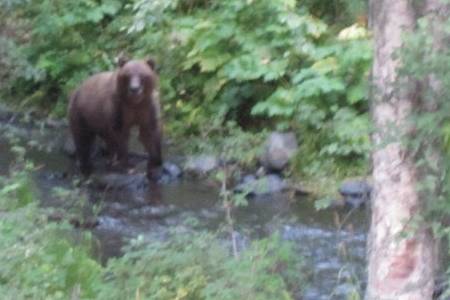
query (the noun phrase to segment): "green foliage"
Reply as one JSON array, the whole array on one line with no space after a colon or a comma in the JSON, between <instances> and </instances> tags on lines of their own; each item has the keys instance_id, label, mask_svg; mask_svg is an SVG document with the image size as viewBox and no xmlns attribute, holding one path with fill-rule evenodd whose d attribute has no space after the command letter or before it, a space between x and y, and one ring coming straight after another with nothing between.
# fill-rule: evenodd
<instances>
[{"instance_id":1,"label":"green foliage","mask_svg":"<svg viewBox=\"0 0 450 300\"><path fill-rule=\"evenodd\" d=\"M187 136L204 136L204 132L215 133L209 129L211 122L221 125L230 120L247 129L273 128L294 130L307 141L299 153L305 153L314 161L320 160L345 162L366 159L369 142L368 136L367 73L371 60L371 49L368 35L364 27L354 24L366 5L365 0L341 0L329 5L328 1L263 0L257 1L165 0L116 0L112 1L90 0L77 1L59 0L31 1L14 6L13 13L21 20L19 37L26 36L18 44L22 61L31 66L34 72L28 71L13 82L9 97L17 101L18 97L26 107L38 105L60 116L65 115L68 93L89 74L114 67L113 57L124 50L137 57L155 56L159 68L162 102L167 132ZM316 169L308 163L301 168Z\"/></svg>"},{"instance_id":2,"label":"green foliage","mask_svg":"<svg viewBox=\"0 0 450 300\"><path fill-rule=\"evenodd\" d=\"M202 132L202 127L210 125L211 115L219 122L225 119L235 119L242 125L252 118L250 114L268 119L280 129L294 129L305 135L321 136L320 140L315 140L313 151L316 157L366 157L369 146L369 125L367 113L367 72L371 62L371 49L366 30L362 26L354 25L337 32L322 21L309 14L305 7L297 8L296 1L236 1L210 2L210 6L194 6L186 16L178 1L139 1L132 33L143 37L137 37L137 42L153 48L155 53L163 51L164 55L159 60L170 72L162 74L164 93L170 96L165 103L165 109L178 119L186 120L178 130L189 133ZM148 40L149 36L146 32L162 31L166 35L156 35L160 43ZM149 13L156 10L173 18L156 19ZM168 55L162 47L172 49ZM148 11L148 17L142 11Z\"/></svg>"},{"instance_id":3,"label":"green foliage","mask_svg":"<svg viewBox=\"0 0 450 300\"><path fill-rule=\"evenodd\" d=\"M2 217L0 224L2 250L0 256L3 262L0 268L0 290L4 299L68 299L72 295L78 295L84 299L93 298L93 288L99 283L100 265L89 257L85 250L75 247L65 239L60 226L50 225L41 220L36 220L37 212L33 212L30 207Z\"/></svg>"},{"instance_id":4,"label":"green foliage","mask_svg":"<svg viewBox=\"0 0 450 300\"><path fill-rule=\"evenodd\" d=\"M165 242L140 243L139 239L133 243L122 258L111 260L106 269L106 284L101 286L97 299L201 299L293 299L292 291L298 292L303 279L298 271L300 266L296 264L296 255L289 246L276 237L259 241L253 244L238 260L231 257L228 250L215 236L208 234L195 234L184 232L179 232Z\"/></svg>"},{"instance_id":5,"label":"green foliage","mask_svg":"<svg viewBox=\"0 0 450 300\"><path fill-rule=\"evenodd\" d=\"M94 298L93 289L99 282L101 266L90 258L86 251L71 244L65 237L70 228L60 225L46 223L45 210L37 208L34 196L35 192L30 178L31 164L27 163L25 169L17 166L17 170L12 171L11 175L6 177L0 177L1 186L0 195L0 245L2 245L0 256L2 263L0 267L0 293L4 299L66 299L73 297L88 299Z\"/></svg>"},{"instance_id":6,"label":"green foliage","mask_svg":"<svg viewBox=\"0 0 450 300\"><path fill-rule=\"evenodd\" d=\"M33 105L39 105L60 116L65 115L68 94L83 79L94 72L98 72L112 67L113 63L110 52L114 52L121 47L125 48L125 41L121 39L120 25L122 27L124 17L118 16L124 7L122 1L104 1L86 0L80 1L46 0L44 1L31 1L17 7L16 12L28 22L22 26L27 32L27 42L22 44L20 50L41 76L32 78L26 77L16 82L14 88L16 93L25 98L25 103Z\"/></svg>"},{"instance_id":7,"label":"green foliage","mask_svg":"<svg viewBox=\"0 0 450 300\"><path fill-rule=\"evenodd\" d=\"M219 155L219 157L225 161L236 163L242 168L248 168L253 167L262 150L261 148L267 133L264 130L259 133L254 133L242 130L235 122L231 121L221 124L221 120L217 120L209 124L209 127L204 127L198 136L195 136L188 140L187 143L182 145L185 150L186 151L194 153L213 153Z\"/></svg>"},{"instance_id":8,"label":"green foliage","mask_svg":"<svg viewBox=\"0 0 450 300\"><path fill-rule=\"evenodd\" d=\"M368 2L367 0L335 0L331 2L326 0L305 0L301 3L308 7L311 12L315 15L325 19L330 22L342 22L347 25L351 24L350 22L356 18L364 16L367 14Z\"/></svg>"},{"instance_id":9,"label":"green foliage","mask_svg":"<svg viewBox=\"0 0 450 300\"><path fill-rule=\"evenodd\" d=\"M0 202L0 210L8 210L17 209L28 205L33 202L33 196L34 190L32 181L30 180L29 173L33 166L28 163L25 167L25 169L13 170L11 176L12 177L0 177L0 199L5 200ZM9 201L5 201L6 198Z\"/></svg>"},{"instance_id":10,"label":"green foliage","mask_svg":"<svg viewBox=\"0 0 450 300\"><path fill-rule=\"evenodd\" d=\"M10 93L13 86L13 82L18 79L21 78L28 80L37 80L40 78L40 74L38 70L28 63L24 54L15 42L10 38L0 36L0 89L2 92L2 94L6 94Z\"/></svg>"}]
</instances>

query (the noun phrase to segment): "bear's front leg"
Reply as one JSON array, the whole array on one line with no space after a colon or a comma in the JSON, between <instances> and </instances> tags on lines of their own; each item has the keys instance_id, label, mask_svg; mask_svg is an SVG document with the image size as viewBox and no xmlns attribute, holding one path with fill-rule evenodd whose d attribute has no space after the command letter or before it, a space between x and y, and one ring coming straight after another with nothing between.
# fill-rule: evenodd
<instances>
[{"instance_id":1,"label":"bear's front leg","mask_svg":"<svg viewBox=\"0 0 450 300\"><path fill-rule=\"evenodd\" d=\"M139 136L140 140L146 149L148 153L147 174L147 178L151 181L157 181L161 177L162 173L162 154L161 143L162 135L161 131L159 127L154 128L144 127L140 127L140 131Z\"/></svg>"},{"instance_id":2,"label":"bear's front leg","mask_svg":"<svg viewBox=\"0 0 450 300\"><path fill-rule=\"evenodd\" d=\"M109 136L105 139L107 143L109 150L117 159L119 163L121 169L126 169L129 167L128 158L128 145L129 135L130 131L124 128L118 131L114 131L108 135Z\"/></svg>"}]
</instances>

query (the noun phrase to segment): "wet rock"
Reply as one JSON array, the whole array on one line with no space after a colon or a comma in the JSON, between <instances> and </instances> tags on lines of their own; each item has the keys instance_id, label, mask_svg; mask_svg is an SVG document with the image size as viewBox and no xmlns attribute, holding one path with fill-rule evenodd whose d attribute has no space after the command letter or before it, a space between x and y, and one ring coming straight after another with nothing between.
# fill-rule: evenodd
<instances>
[{"instance_id":1,"label":"wet rock","mask_svg":"<svg viewBox=\"0 0 450 300\"><path fill-rule=\"evenodd\" d=\"M362 207L370 198L371 188L369 184L365 181L361 180L350 180L342 183L341 187L339 188L339 192L343 198L345 205L354 208Z\"/></svg>"},{"instance_id":2,"label":"wet rock","mask_svg":"<svg viewBox=\"0 0 450 300\"><path fill-rule=\"evenodd\" d=\"M129 213L132 216L138 218L144 218L161 219L173 214L177 211L176 207L174 205L170 205L162 206L164 205L160 205L158 206L147 206L130 210Z\"/></svg>"},{"instance_id":3,"label":"wet rock","mask_svg":"<svg viewBox=\"0 0 450 300\"><path fill-rule=\"evenodd\" d=\"M177 180L181 177L183 173L180 167L174 163L173 163L169 161L165 161L158 175L158 183L162 184L166 184ZM145 156L145 158L139 163L138 163L134 169L134 171L142 173L146 173L147 171L147 156Z\"/></svg>"},{"instance_id":4,"label":"wet rock","mask_svg":"<svg viewBox=\"0 0 450 300\"><path fill-rule=\"evenodd\" d=\"M73 226L76 228L90 229L96 227L99 223L98 219L94 216L85 217L81 216L66 214L63 212L59 211L55 211L51 213L47 216L47 217L49 221L59 223L63 221L67 221Z\"/></svg>"},{"instance_id":5,"label":"wet rock","mask_svg":"<svg viewBox=\"0 0 450 300\"><path fill-rule=\"evenodd\" d=\"M62 149L63 153L71 157L74 157L76 151L74 142L71 136L69 135L68 134L65 140L64 139L64 144L62 145Z\"/></svg>"},{"instance_id":6,"label":"wet rock","mask_svg":"<svg viewBox=\"0 0 450 300\"><path fill-rule=\"evenodd\" d=\"M76 228L90 229L94 228L99 225L99 221L96 217L82 218L78 218L74 217L69 220L70 224Z\"/></svg>"},{"instance_id":7,"label":"wet rock","mask_svg":"<svg viewBox=\"0 0 450 300\"><path fill-rule=\"evenodd\" d=\"M277 174L269 174L258 178L252 175L248 175L244 177L242 183L235 187L235 192L242 192L246 193L250 196L258 196L267 194L271 194L284 191L288 188L287 182Z\"/></svg>"},{"instance_id":8,"label":"wet rock","mask_svg":"<svg viewBox=\"0 0 450 300\"><path fill-rule=\"evenodd\" d=\"M2 104L0 104L0 122L8 122L15 117L15 113L8 109L7 107Z\"/></svg>"},{"instance_id":9,"label":"wet rock","mask_svg":"<svg viewBox=\"0 0 450 300\"><path fill-rule=\"evenodd\" d=\"M165 176L169 178L167 179L173 180L178 178L182 176L182 171L180 167L174 163L167 161L166 160L163 164L163 176Z\"/></svg>"},{"instance_id":10,"label":"wet rock","mask_svg":"<svg viewBox=\"0 0 450 300\"><path fill-rule=\"evenodd\" d=\"M117 232L118 233L126 235L134 233L132 228L126 224L123 220L109 216L99 216L97 230L109 230L113 231L117 236Z\"/></svg>"},{"instance_id":11,"label":"wet rock","mask_svg":"<svg viewBox=\"0 0 450 300\"><path fill-rule=\"evenodd\" d=\"M110 173L94 175L93 178L93 182L95 187L102 188L108 187L109 188L122 188L126 187L133 188L143 188L148 186L148 180L146 176L147 166L147 158L133 168L129 170L129 173ZM159 176L157 182L161 184L168 183L178 179L182 175L182 171L177 165L170 162L165 162L158 176ZM119 172L124 171L118 168L118 170Z\"/></svg>"},{"instance_id":12,"label":"wet rock","mask_svg":"<svg viewBox=\"0 0 450 300\"><path fill-rule=\"evenodd\" d=\"M298 149L298 145L295 134L291 132L288 133L272 132L266 141L264 147L264 152L260 159L261 164L268 170L273 171L280 171L284 169L287 165L290 159L294 156Z\"/></svg>"},{"instance_id":13,"label":"wet rock","mask_svg":"<svg viewBox=\"0 0 450 300\"><path fill-rule=\"evenodd\" d=\"M186 162L184 169L185 172L190 173L196 175L204 175L210 172L215 169L219 166L219 159L216 157L212 155L199 155L197 156L189 157Z\"/></svg>"},{"instance_id":14,"label":"wet rock","mask_svg":"<svg viewBox=\"0 0 450 300\"><path fill-rule=\"evenodd\" d=\"M59 119L47 118L44 123L46 127L51 128L63 128L68 126L67 121L64 119Z\"/></svg>"},{"instance_id":15,"label":"wet rock","mask_svg":"<svg viewBox=\"0 0 450 300\"><path fill-rule=\"evenodd\" d=\"M92 176L93 185L99 188L111 188L118 189L116 188L137 187L142 187L147 186L147 179L145 174L128 174L112 173L107 174L101 174Z\"/></svg>"}]
</instances>

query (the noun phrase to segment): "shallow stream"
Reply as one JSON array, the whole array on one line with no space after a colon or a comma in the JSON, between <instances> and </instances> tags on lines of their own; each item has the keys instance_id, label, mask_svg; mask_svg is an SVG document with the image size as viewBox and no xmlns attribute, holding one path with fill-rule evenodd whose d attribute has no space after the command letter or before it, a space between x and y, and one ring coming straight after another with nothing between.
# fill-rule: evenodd
<instances>
[{"instance_id":1,"label":"shallow stream","mask_svg":"<svg viewBox=\"0 0 450 300\"><path fill-rule=\"evenodd\" d=\"M283 237L294 242L299 254L305 257L311 282L304 295L304 299L314 300L327 299L345 299L354 289L358 291L364 288L365 250L367 226L367 214L365 210L345 211L325 210L316 212L311 198L291 196L287 194L276 194L251 199L248 206L237 209L234 213L240 248L244 247L252 240L277 232ZM193 228L207 229L216 232L224 223L224 212L220 204L217 187L205 180L185 178L152 188L93 189L86 191L89 196L89 203L98 209L98 225L90 229L99 240L98 257L103 261L112 256L119 255L123 242L140 234L149 239L159 239L165 236L172 226L186 224L190 220L197 220ZM2 122L0 126L0 173L5 174L13 158L9 144L5 136L12 133L19 138L27 150L28 157L33 160L38 169L35 175L35 182L44 206L64 208L69 204L63 200L53 196L52 189L59 186L70 188L76 172L73 161L59 150L67 130L57 126L52 128L38 128Z\"/></svg>"}]
</instances>

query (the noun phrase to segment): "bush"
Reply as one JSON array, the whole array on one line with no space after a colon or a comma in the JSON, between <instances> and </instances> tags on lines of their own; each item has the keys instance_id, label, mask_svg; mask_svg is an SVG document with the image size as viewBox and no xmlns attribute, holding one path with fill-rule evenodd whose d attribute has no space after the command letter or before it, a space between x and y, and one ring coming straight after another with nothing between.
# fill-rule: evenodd
<instances>
[{"instance_id":1,"label":"bush","mask_svg":"<svg viewBox=\"0 0 450 300\"><path fill-rule=\"evenodd\" d=\"M110 261L106 271L106 285L100 286L98 299L130 299L136 297L144 299L215 299L294 299L293 292L299 293L304 281L300 273L299 261L291 247L277 237L262 240L254 243L251 248L246 250L239 259L234 259L226 246L212 234L200 234L178 233L167 241L140 245L137 241L127 251L124 257Z\"/></svg>"},{"instance_id":2,"label":"bush","mask_svg":"<svg viewBox=\"0 0 450 300\"><path fill-rule=\"evenodd\" d=\"M27 31L27 40L21 44L21 50L27 60L42 76L31 78L25 77L15 82L14 87L15 93L24 98L25 102L31 105L39 106L56 115L63 116L66 110L67 98L72 89L90 74L110 68L114 65L112 53L117 55L116 51L121 48L126 49L126 39L121 38L124 34L120 30L126 15L120 15L124 5L123 1L103 1L87 0L77 1L55 0L47 0L43 1L31 1L15 7L15 13L26 21L22 26L22 30Z\"/></svg>"},{"instance_id":3,"label":"bush","mask_svg":"<svg viewBox=\"0 0 450 300\"><path fill-rule=\"evenodd\" d=\"M91 258L86 250L78 246L74 246L66 237L70 230L68 226L48 223L46 219L47 211L38 207L35 201L32 181L30 177L31 164L27 163L27 167L23 169L19 168L9 177L0 177L1 186L0 193L0 245L2 245L0 252L0 259L2 263L0 267L0 293L4 299L67 299L71 297L80 297L84 299L94 299L94 286L100 284L101 266Z\"/></svg>"},{"instance_id":4,"label":"bush","mask_svg":"<svg viewBox=\"0 0 450 300\"><path fill-rule=\"evenodd\" d=\"M308 142L299 153L306 153L312 160L349 161L366 158L369 147L369 131L367 95L367 73L371 60L371 50L368 33L360 24L350 25L351 16L359 14L351 11L350 7L364 7L365 0L344 0L329 8L326 1L298 2L294 0L228 1L194 0L120 0L111 1L89 0L78 1L58 0L45 0L19 4L13 10L18 19L23 21L27 39L19 44L21 52L40 77L22 77L12 83L15 99L23 98L24 103L38 105L59 116L65 115L68 93L89 74L114 67L114 57L123 51L138 57L153 55L158 63L161 80L162 100L167 132L184 136L197 135L207 132L213 118L217 124L232 120L245 129L254 130L265 128L292 129ZM323 20L346 19L330 26Z\"/></svg>"}]
</instances>

